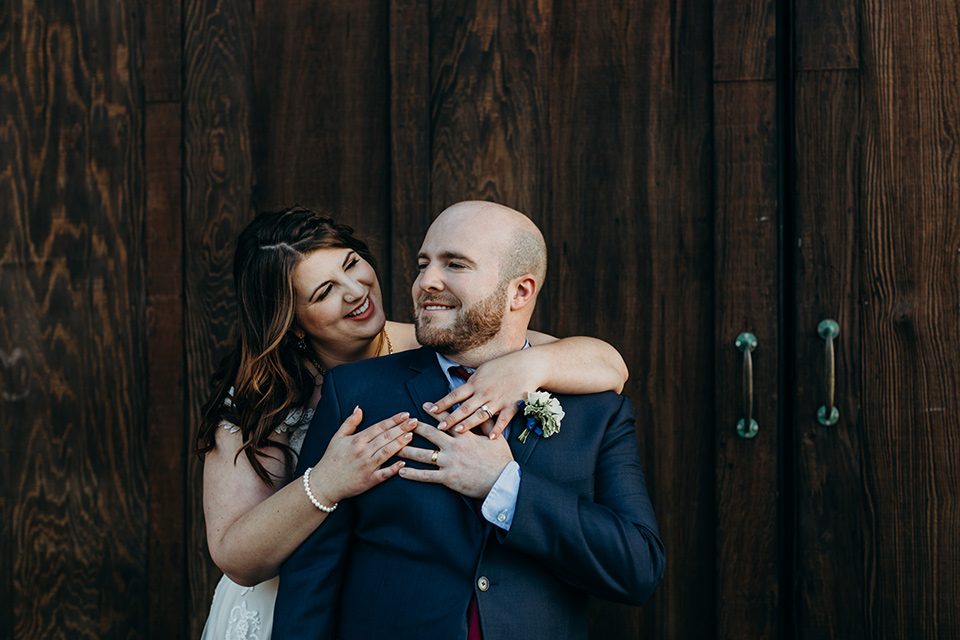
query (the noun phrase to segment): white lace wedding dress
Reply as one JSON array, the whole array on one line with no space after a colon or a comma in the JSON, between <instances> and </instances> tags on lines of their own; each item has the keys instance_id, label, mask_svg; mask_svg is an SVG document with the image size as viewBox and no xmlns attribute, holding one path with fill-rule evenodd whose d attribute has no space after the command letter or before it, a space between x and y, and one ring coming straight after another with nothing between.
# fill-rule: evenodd
<instances>
[{"instance_id":1,"label":"white lace wedding dress","mask_svg":"<svg viewBox=\"0 0 960 640\"><path fill-rule=\"evenodd\" d=\"M202 634L202 640L267 640L271 638L274 607L279 579L275 577L252 587L245 587L237 584L224 575L216 587L208 618ZM305 408L292 411L278 432L289 432L289 446L298 454L313 415L313 409ZM238 428L225 422L224 428L236 432Z\"/></svg>"}]
</instances>

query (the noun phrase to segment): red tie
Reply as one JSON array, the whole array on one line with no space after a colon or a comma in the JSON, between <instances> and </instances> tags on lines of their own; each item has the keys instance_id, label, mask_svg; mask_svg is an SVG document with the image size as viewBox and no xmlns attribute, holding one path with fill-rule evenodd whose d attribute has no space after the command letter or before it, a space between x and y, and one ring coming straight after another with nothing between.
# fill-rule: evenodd
<instances>
[{"instance_id":1,"label":"red tie","mask_svg":"<svg viewBox=\"0 0 960 640\"><path fill-rule=\"evenodd\" d=\"M468 607L468 640L482 640L482 636L480 624L480 619L477 599L474 593L471 597ZM465 381L468 380L472 372L460 365L449 367L448 371L450 375L461 379ZM484 520L480 511L482 502L478 500L474 500L475 511L482 521Z\"/></svg>"},{"instance_id":2,"label":"red tie","mask_svg":"<svg viewBox=\"0 0 960 640\"><path fill-rule=\"evenodd\" d=\"M472 374L473 373L461 365L457 365L448 368L448 372L453 376L465 381L469 379Z\"/></svg>"}]
</instances>

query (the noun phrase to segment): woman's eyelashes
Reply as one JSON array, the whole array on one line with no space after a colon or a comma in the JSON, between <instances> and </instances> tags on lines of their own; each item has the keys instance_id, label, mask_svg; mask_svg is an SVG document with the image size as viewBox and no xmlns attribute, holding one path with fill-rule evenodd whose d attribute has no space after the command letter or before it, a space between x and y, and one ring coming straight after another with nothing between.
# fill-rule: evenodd
<instances>
[{"instance_id":1,"label":"woman's eyelashes","mask_svg":"<svg viewBox=\"0 0 960 640\"><path fill-rule=\"evenodd\" d=\"M344 265L343 270L346 272L352 270L359 262L359 258L353 255ZM318 302L324 300L332 290L333 286L332 284L327 284L322 290L316 300Z\"/></svg>"}]
</instances>

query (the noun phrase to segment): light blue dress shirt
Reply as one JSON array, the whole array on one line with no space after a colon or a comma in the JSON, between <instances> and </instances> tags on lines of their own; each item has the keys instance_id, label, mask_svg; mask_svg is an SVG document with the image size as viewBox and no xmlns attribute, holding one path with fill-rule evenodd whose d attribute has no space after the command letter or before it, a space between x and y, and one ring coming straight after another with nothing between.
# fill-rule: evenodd
<instances>
[{"instance_id":1,"label":"light blue dress shirt","mask_svg":"<svg viewBox=\"0 0 960 640\"><path fill-rule=\"evenodd\" d=\"M509 531L515 512L521 477L521 470L519 464L512 459L503 470L481 506L481 513L488 522L505 530ZM437 352L438 361L452 391L466 382L460 378L450 374L449 369L460 365ZM503 432L501 437L508 438L510 430L509 424ZM530 346L528 341L524 348ZM471 369L466 369L472 373Z\"/></svg>"}]
</instances>

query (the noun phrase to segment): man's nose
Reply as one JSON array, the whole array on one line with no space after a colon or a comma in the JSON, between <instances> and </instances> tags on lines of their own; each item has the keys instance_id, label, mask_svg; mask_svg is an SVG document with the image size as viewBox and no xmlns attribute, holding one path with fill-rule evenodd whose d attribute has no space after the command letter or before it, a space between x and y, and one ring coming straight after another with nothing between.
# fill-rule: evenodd
<instances>
[{"instance_id":1,"label":"man's nose","mask_svg":"<svg viewBox=\"0 0 960 640\"><path fill-rule=\"evenodd\" d=\"M417 285L421 290L428 291L435 291L443 289L443 284L441 276L441 270L437 267L432 265L428 265L421 270L416 281Z\"/></svg>"}]
</instances>

